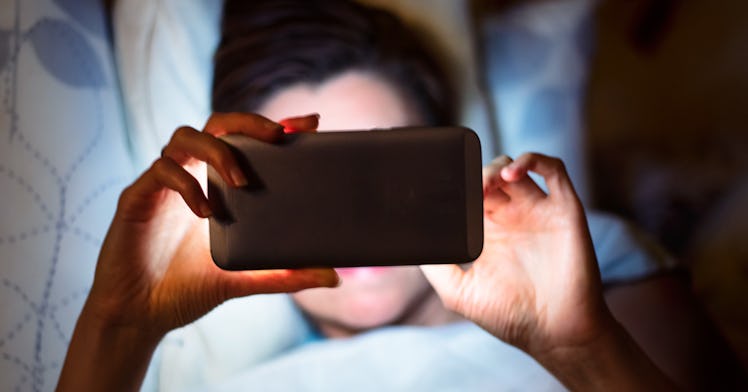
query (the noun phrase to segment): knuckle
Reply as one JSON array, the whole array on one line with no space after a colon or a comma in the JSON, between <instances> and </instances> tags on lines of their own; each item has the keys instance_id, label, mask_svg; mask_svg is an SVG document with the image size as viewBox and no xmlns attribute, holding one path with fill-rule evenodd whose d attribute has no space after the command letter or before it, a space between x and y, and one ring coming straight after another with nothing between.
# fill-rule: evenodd
<instances>
[{"instance_id":1,"label":"knuckle","mask_svg":"<svg viewBox=\"0 0 748 392\"><path fill-rule=\"evenodd\" d=\"M165 157L160 157L153 162L149 170L150 171L156 172L160 172L166 169L168 165L168 162L167 162Z\"/></svg>"},{"instance_id":2,"label":"knuckle","mask_svg":"<svg viewBox=\"0 0 748 392\"><path fill-rule=\"evenodd\" d=\"M195 130L188 126L182 126L177 128L173 134L171 139L172 141L177 140L183 139L188 137L191 136L194 131Z\"/></svg>"},{"instance_id":3,"label":"knuckle","mask_svg":"<svg viewBox=\"0 0 748 392\"><path fill-rule=\"evenodd\" d=\"M213 112L209 118L206 124L206 129L208 125L213 126L223 123L230 120L230 119L238 114L234 112Z\"/></svg>"},{"instance_id":4,"label":"knuckle","mask_svg":"<svg viewBox=\"0 0 748 392\"><path fill-rule=\"evenodd\" d=\"M559 158L554 158L556 157L550 159L554 170L557 174L562 174L566 172L566 170L565 163Z\"/></svg>"},{"instance_id":5,"label":"knuckle","mask_svg":"<svg viewBox=\"0 0 748 392\"><path fill-rule=\"evenodd\" d=\"M220 120L224 115L224 113L220 112L213 112L209 117L206 123L206 127L209 125L211 125L217 121L221 121Z\"/></svg>"},{"instance_id":6,"label":"knuckle","mask_svg":"<svg viewBox=\"0 0 748 392\"><path fill-rule=\"evenodd\" d=\"M131 185L125 188L124 188L119 197L118 202L118 206L122 207L122 206L126 205L131 198L132 198L133 192L133 186Z\"/></svg>"}]
</instances>

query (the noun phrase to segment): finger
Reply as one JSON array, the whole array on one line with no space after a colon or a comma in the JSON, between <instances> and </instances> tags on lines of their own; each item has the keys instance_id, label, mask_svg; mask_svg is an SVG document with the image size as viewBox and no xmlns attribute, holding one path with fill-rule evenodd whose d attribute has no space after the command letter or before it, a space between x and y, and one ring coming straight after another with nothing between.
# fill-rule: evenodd
<instances>
[{"instance_id":1,"label":"finger","mask_svg":"<svg viewBox=\"0 0 748 392\"><path fill-rule=\"evenodd\" d=\"M170 158L162 157L155 161L151 167L132 185L123 192L118 210L130 218L148 220L155 206L154 195L167 189L178 192L191 210L198 216L207 217L212 214L209 204L197 180L182 167Z\"/></svg>"},{"instance_id":2,"label":"finger","mask_svg":"<svg viewBox=\"0 0 748 392\"><path fill-rule=\"evenodd\" d=\"M508 181L504 178L505 183L501 188L509 197L518 200L534 200L544 198L547 196L543 190L536 184L532 178L531 178L526 174L512 181Z\"/></svg>"},{"instance_id":3,"label":"finger","mask_svg":"<svg viewBox=\"0 0 748 392\"><path fill-rule=\"evenodd\" d=\"M505 206L511 201L510 197L503 192L500 188L498 191L488 192L490 193L484 193L484 198L483 202L484 214L491 215Z\"/></svg>"},{"instance_id":4,"label":"finger","mask_svg":"<svg viewBox=\"0 0 748 392\"><path fill-rule=\"evenodd\" d=\"M456 264L446 264L444 265L421 265L420 267L425 276L439 296L446 307L451 310L460 312L461 302L459 298L465 276L465 272Z\"/></svg>"},{"instance_id":5,"label":"finger","mask_svg":"<svg viewBox=\"0 0 748 392\"><path fill-rule=\"evenodd\" d=\"M506 167L511 167L513 160L506 155L502 155L491 162L484 171L484 178L489 177L487 182L489 186L501 189L508 197L508 199L515 198L520 200L525 199L535 199L545 197L545 192L527 175L508 178L503 176ZM504 198L498 197L494 197L495 202L507 202ZM484 196L486 193L486 188L484 188Z\"/></svg>"},{"instance_id":6,"label":"finger","mask_svg":"<svg viewBox=\"0 0 748 392\"><path fill-rule=\"evenodd\" d=\"M283 133L283 126L264 117L256 114L248 113L214 113L207 122L204 128L204 132L217 136L235 133L243 134L265 142L275 142L279 140Z\"/></svg>"},{"instance_id":7,"label":"finger","mask_svg":"<svg viewBox=\"0 0 748 392\"><path fill-rule=\"evenodd\" d=\"M284 126L284 132L287 133L310 132L316 132L317 128L318 128L320 115L316 113L308 115L283 119L279 123Z\"/></svg>"},{"instance_id":8,"label":"finger","mask_svg":"<svg viewBox=\"0 0 748 392\"><path fill-rule=\"evenodd\" d=\"M227 184L237 187L246 186L248 181L239 166L234 155L228 145L210 134L198 131L189 127L181 127L174 134L168 145L163 150L162 155L170 158L178 164L183 165L194 159L206 162L211 166L215 168Z\"/></svg>"},{"instance_id":9,"label":"finger","mask_svg":"<svg viewBox=\"0 0 748 392\"><path fill-rule=\"evenodd\" d=\"M333 268L321 268L319 269L279 270L247 271L222 271L225 275L224 283L226 299L256 294L295 292L305 289L319 287L338 287L341 280Z\"/></svg>"},{"instance_id":10,"label":"finger","mask_svg":"<svg viewBox=\"0 0 748 392\"><path fill-rule=\"evenodd\" d=\"M493 159L488 165L484 167L482 172L484 181L488 178L499 177L500 170L502 169L510 164L513 160L509 156L505 155L501 155Z\"/></svg>"},{"instance_id":11,"label":"finger","mask_svg":"<svg viewBox=\"0 0 748 392\"><path fill-rule=\"evenodd\" d=\"M574 193L573 187L566 171L564 164L560 159L551 157L537 153L526 153L521 156L511 164L504 168L501 174L504 179L508 181L516 180L527 175L528 170L534 172L543 177L551 195L558 194L565 194Z\"/></svg>"},{"instance_id":12,"label":"finger","mask_svg":"<svg viewBox=\"0 0 748 392\"><path fill-rule=\"evenodd\" d=\"M500 173L501 169L512 162L511 158L505 155L503 155L496 158L488 165L483 168L482 173L483 185L484 207L497 207L504 203L510 202L510 198L502 189L506 182L501 178Z\"/></svg>"}]
</instances>

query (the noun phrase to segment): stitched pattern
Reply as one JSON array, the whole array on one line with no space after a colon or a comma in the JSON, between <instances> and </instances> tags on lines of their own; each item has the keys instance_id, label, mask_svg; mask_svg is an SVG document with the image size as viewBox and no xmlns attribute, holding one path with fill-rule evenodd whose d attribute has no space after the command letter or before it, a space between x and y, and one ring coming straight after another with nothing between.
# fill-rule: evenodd
<instances>
[{"instance_id":1,"label":"stitched pattern","mask_svg":"<svg viewBox=\"0 0 748 392\"><path fill-rule=\"evenodd\" d=\"M56 0L15 1L7 14L13 15L12 26L0 26L0 176L0 326L0 391L45 391L54 389L77 314L89 290L96 258L119 192L131 179L131 164L127 155L117 97L103 25L103 12L99 3ZM44 70L42 75L32 70Z\"/></svg>"}]
</instances>

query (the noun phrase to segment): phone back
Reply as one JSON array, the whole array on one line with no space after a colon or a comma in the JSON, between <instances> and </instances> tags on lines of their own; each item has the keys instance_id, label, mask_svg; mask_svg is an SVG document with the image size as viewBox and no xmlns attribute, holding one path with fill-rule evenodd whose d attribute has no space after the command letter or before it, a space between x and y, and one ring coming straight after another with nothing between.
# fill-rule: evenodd
<instances>
[{"instance_id":1,"label":"phone back","mask_svg":"<svg viewBox=\"0 0 748 392\"><path fill-rule=\"evenodd\" d=\"M208 172L208 195L215 215L210 220L210 240L213 259L220 268L234 270L322 267L344 267L469 262L478 257L483 246L483 216L480 144L475 132L463 127L423 128L288 134L278 144L268 144L238 134L221 137L234 151L251 184L239 189L228 186L211 167Z\"/></svg>"}]
</instances>

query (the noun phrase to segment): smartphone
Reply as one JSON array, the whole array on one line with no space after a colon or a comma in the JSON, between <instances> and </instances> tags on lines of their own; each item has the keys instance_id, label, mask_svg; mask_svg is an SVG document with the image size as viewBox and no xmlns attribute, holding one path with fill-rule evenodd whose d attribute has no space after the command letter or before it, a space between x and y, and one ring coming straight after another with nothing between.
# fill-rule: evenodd
<instances>
[{"instance_id":1,"label":"smartphone","mask_svg":"<svg viewBox=\"0 0 748 392\"><path fill-rule=\"evenodd\" d=\"M221 268L230 270L283 269L290 268L380 266L470 262L481 254L483 243L483 204L480 142L474 131L463 127L408 127L387 129L286 134L280 142L273 144L234 134L220 137L231 147L250 183L240 189L227 186L215 170L208 169L208 197L214 213L210 220L210 246L214 262Z\"/></svg>"}]
</instances>

